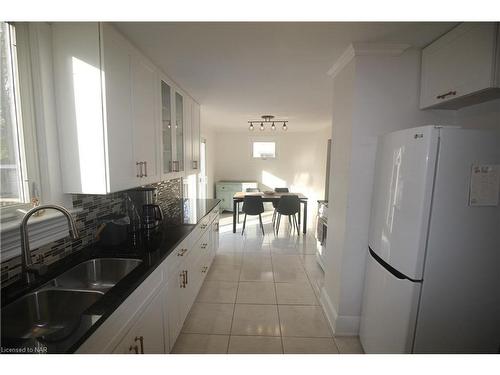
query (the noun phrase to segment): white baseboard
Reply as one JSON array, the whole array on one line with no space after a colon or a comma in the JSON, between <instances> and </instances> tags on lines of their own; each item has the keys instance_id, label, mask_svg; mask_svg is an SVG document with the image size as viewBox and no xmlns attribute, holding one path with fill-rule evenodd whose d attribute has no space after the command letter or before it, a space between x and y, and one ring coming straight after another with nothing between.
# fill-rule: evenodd
<instances>
[{"instance_id":1,"label":"white baseboard","mask_svg":"<svg viewBox=\"0 0 500 375\"><path fill-rule=\"evenodd\" d=\"M320 297L320 303L323 310L326 316L332 330L335 335L342 336L355 336L359 335L360 316L339 315L331 302L331 301L324 288L322 287Z\"/></svg>"}]
</instances>

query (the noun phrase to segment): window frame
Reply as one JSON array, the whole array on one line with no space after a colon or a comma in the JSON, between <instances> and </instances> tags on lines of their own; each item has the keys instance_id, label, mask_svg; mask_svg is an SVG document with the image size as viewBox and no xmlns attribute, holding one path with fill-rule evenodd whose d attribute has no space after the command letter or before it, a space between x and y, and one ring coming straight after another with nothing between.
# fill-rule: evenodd
<instances>
[{"instance_id":1,"label":"window frame","mask_svg":"<svg viewBox=\"0 0 500 375\"><path fill-rule=\"evenodd\" d=\"M39 157L37 139L37 133L35 117L34 94L34 84L32 70L31 48L28 25L24 23L15 23L5 22L9 25L10 43L16 47L11 53L16 70L13 74L15 95L14 95L17 124L18 142L22 142L23 146L19 151L19 162L21 165L21 173L23 194L26 202L11 205L4 207L0 207L0 222L5 222L18 219L24 214L21 210L26 210L32 207L31 199L35 197L41 200L42 190L40 174Z\"/></svg>"},{"instance_id":2,"label":"window frame","mask_svg":"<svg viewBox=\"0 0 500 375\"><path fill-rule=\"evenodd\" d=\"M277 159L277 144L278 142L274 139L252 139L250 140L251 150L251 155L252 159L269 160L273 160ZM254 156L254 147L255 143L273 143L274 145L274 156L266 157L261 157L263 156L258 157Z\"/></svg>"}]
</instances>

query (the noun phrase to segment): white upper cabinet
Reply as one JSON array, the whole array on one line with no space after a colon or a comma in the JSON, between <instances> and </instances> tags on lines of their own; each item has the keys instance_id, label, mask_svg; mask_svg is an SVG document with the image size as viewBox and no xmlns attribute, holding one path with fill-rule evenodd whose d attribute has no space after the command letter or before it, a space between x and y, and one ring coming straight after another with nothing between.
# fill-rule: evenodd
<instances>
[{"instance_id":1,"label":"white upper cabinet","mask_svg":"<svg viewBox=\"0 0 500 375\"><path fill-rule=\"evenodd\" d=\"M175 95L174 99L175 107L175 124L174 128L175 138L175 149L174 172L184 172L184 132L185 122L184 115L185 117L184 108L184 96L179 90L175 90Z\"/></svg>"},{"instance_id":2,"label":"white upper cabinet","mask_svg":"<svg viewBox=\"0 0 500 375\"><path fill-rule=\"evenodd\" d=\"M110 24L93 22L79 23L56 23L52 25L55 88L63 189L64 193L95 194L106 194L160 181L166 179L181 177L195 169L193 161L199 159L199 112L193 111L193 102L189 95L176 86L146 57Z\"/></svg>"},{"instance_id":3,"label":"white upper cabinet","mask_svg":"<svg viewBox=\"0 0 500 375\"><path fill-rule=\"evenodd\" d=\"M200 108L198 103L188 96L186 96L184 102L185 123L184 128L184 168L186 175L189 175L198 173L199 167L200 141Z\"/></svg>"},{"instance_id":4,"label":"white upper cabinet","mask_svg":"<svg viewBox=\"0 0 500 375\"><path fill-rule=\"evenodd\" d=\"M140 183L153 183L161 180L159 166L159 144L157 141L160 133L159 129L157 113L157 100L159 88L158 81L158 73L153 65L140 56L134 56L132 63L131 75L132 77L132 115L134 147L133 152L137 169L137 176L142 179Z\"/></svg>"},{"instance_id":5,"label":"white upper cabinet","mask_svg":"<svg viewBox=\"0 0 500 375\"><path fill-rule=\"evenodd\" d=\"M420 108L429 108L456 109L500 97L500 52L499 29L498 23L463 23L458 26L425 48L422 54L422 68Z\"/></svg>"},{"instance_id":6,"label":"white upper cabinet","mask_svg":"<svg viewBox=\"0 0 500 375\"><path fill-rule=\"evenodd\" d=\"M191 169L198 173L199 169L200 161L200 144L201 140L200 133L200 105L193 101L191 110L192 110L191 135L192 160L191 165Z\"/></svg>"},{"instance_id":7,"label":"white upper cabinet","mask_svg":"<svg viewBox=\"0 0 500 375\"><path fill-rule=\"evenodd\" d=\"M184 99L184 170L186 175L193 173L192 168L192 162L193 158L192 151L192 110L193 100L189 96L185 96Z\"/></svg>"},{"instance_id":8,"label":"white upper cabinet","mask_svg":"<svg viewBox=\"0 0 500 375\"><path fill-rule=\"evenodd\" d=\"M156 144L158 123L156 117L157 74L154 67L118 32L111 25L99 23L54 23L52 27L56 102L63 189L64 193L103 194L128 189L158 180L158 157Z\"/></svg>"},{"instance_id":9,"label":"white upper cabinet","mask_svg":"<svg viewBox=\"0 0 500 375\"><path fill-rule=\"evenodd\" d=\"M174 111L172 98L173 94L172 84L163 76L160 81L161 111L160 115L161 117L161 127L162 135L161 139L162 145L162 176L167 177L174 172L173 168L174 152L174 133L172 124L173 122L173 111Z\"/></svg>"}]
</instances>

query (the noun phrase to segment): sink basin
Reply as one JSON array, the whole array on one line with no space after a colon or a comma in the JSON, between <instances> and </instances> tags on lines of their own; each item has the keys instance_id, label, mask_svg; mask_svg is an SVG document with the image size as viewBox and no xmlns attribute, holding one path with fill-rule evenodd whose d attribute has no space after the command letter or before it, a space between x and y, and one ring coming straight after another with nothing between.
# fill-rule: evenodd
<instances>
[{"instance_id":1,"label":"sink basin","mask_svg":"<svg viewBox=\"0 0 500 375\"><path fill-rule=\"evenodd\" d=\"M74 289L83 290L92 290L105 292L111 288L139 265L142 261L137 259L117 258L96 258L81 263L52 280L46 286L54 288Z\"/></svg>"},{"instance_id":2,"label":"sink basin","mask_svg":"<svg viewBox=\"0 0 500 375\"><path fill-rule=\"evenodd\" d=\"M46 289L31 293L14 302L2 309L2 338L18 339L39 338L49 341L63 339L69 335L80 324L80 320L84 311L93 304L102 296L103 292L95 291L81 291L50 289Z\"/></svg>"}]
</instances>

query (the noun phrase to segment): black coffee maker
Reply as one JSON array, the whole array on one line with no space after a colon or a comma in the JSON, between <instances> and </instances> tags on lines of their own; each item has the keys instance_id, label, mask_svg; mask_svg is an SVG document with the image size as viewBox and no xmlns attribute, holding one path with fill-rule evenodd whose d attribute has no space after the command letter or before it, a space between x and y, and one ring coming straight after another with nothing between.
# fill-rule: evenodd
<instances>
[{"instance_id":1,"label":"black coffee maker","mask_svg":"<svg viewBox=\"0 0 500 375\"><path fill-rule=\"evenodd\" d=\"M160 224L163 219L163 215L160 206L156 204L144 204L143 207L142 225L145 230L150 230L156 228Z\"/></svg>"},{"instance_id":2,"label":"black coffee maker","mask_svg":"<svg viewBox=\"0 0 500 375\"><path fill-rule=\"evenodd\" d=\"M156 188L152 187L143 187L131 190L128 193L139 213L143 212L142 213L141 220L141 228L147 231L151 230L155 228L160 224L163 219L163 215L160 206L156 202L157 195L156 192Z\"/></svg>"}]
</instances>

